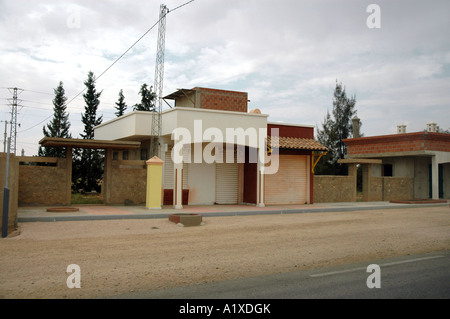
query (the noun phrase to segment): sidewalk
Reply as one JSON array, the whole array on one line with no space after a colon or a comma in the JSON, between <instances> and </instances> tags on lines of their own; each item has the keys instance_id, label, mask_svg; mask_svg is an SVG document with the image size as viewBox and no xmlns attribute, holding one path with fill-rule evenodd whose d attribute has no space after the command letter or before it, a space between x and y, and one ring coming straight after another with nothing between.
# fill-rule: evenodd
<instances>
[{"instance_id":1,"label":"sidewalk","mask_svg":"<svg viewBox=\"0 0 450 319\"><path fill-rule=\"evenodd\" d=\"M335 203L321 203L309 205L281 205L275 206L259 207L248 205L222 205L200 206L186 206L181 210L177 210L170 206L165 206L160 210L150 210L143 206L115 206L93 205L73 205L80 211L72 212L47 212L47 207L19 207L18 212L18 222L44 222L67 221L98 220L127 219L140 219L167 218L171 214L200 214L205 217L228 216L262 215L267 214L286 214L324 212L336 212L366 210L391 209L425 207L449 206L448 201L445 203L408 204L384 202L357 202Z\"/></svg>"}]
</instances>

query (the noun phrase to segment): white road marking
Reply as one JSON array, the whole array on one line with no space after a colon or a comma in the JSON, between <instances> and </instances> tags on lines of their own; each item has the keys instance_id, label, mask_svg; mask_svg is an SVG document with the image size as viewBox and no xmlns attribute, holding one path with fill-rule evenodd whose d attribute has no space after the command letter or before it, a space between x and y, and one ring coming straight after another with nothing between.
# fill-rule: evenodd
<instances>
[{"instance_id":1,"label":"white road marking","mask_svg":"<svg viewBox=\"0 0 450 319\"><path fill-rule=\"evenodd\" d=\"M425 257L412 259L401 261L382 264L378 266L383 267L402 264L415 262L433 259L439 258L443 258L445 256L431 256L429 257ZM366 267L357 267L359 268L355 268L338 271L337 271L315 274L310 275L310 277L320 277L334 275L352 272L358 271L365 270L368 268Z\"/></svg>"}]
</instances>

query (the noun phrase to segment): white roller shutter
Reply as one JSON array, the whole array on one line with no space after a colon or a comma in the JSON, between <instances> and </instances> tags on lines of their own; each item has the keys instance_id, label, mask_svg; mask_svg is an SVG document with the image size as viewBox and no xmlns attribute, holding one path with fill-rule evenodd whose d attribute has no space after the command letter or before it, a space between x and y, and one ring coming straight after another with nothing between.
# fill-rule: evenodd
<instances>
[{"instance_id":1,"label":"white roller shutter","mask_svg":"<svg viewBox=\"0 0 450 319\"><path fill-rule=\"evenodd\" d=\"M164 189L173 189L174 187L174 164L172 160L170 152L166 152L164 166Z\"/></svg>"},{"instance_id":2,"label":"white roller shutter","mask_svg":"<svg viewBox=\"0 0 450 319\"><path fill-rule=\"evenodd\" d=\"M308 176L307 167L307 156L291 155L280 155L279 168L278 173L270 175L265 175L265 195L264 200L265 204L303 204L307 202L308 186L307 180Z\"/></svg>"},{"instance_id":3,"label":"white roller shutter","mask_svg":"<svg viewBox=\"0 0 450 319\"><path fill-rule=\"evenodd\" d=\"M226 153L230 150L222 149L218 149L219 153L215 156L223 158L223 163L216 163L216 183L215 202L218 204L238 204L239 198L239 165L237 162L237 154L233 148L232 152L234 153L234 163L226 163Z\"/></svg>"},{"instance_id":4,"label":"white roller shutter","mask_svg":"<svg viewBox=\"0 0 450 319\"><path fill-rule=\"evenodd\" d=\"M239 186L239 168L238 163L216 163L216 204L238 204Z\"/></svg>"},{"instance_id":5,"label":"white roller shutter","mask_svg":"<svg viewBox=\"0 0 450 319\"><path fill-rule=\"evenodd\" d=\"M171 151L167 151L165 156L164 169L164 189L174 189L174 164L171 155ZM188 172L187 165L185 162L183 165L183 189L187 189L188 187Z\"/></svg>"}]
</instances>

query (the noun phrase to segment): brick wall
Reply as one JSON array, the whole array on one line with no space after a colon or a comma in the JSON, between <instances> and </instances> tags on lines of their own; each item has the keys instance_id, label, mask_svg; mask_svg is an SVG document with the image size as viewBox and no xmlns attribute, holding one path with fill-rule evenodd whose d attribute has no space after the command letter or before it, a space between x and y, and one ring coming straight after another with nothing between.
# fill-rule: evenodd
<instances>
[{"instance_id":1,"label":"brick wall","mask_svg":"<svg viewBox=\"0 0 450 319\"><path fill-rule=\"evenodd\" d=\"M314 203L337 202L352 202L356 201L354 194L356 194L356 182L353 176L338 176L316 175L314 178ZM413 178L401 177L372 177L369 185L365 186L370 188L367 193L367 198L364 198L364 201L379 201L402 200L409 200L413 199L414 191L414 187Z\"/></svg>"},{"instance_id":2,"label":"brick wall","mask_svg":"<svg viewBox=\"0 0 450 319\"><path fill-rule=\"evenodd\" d=\"M267 124L267 129L268 135L271 135L271 129L274 128L278 128L279 132L279 137L284 137L303 138L314 139L314 128L312 127L297 126L289 125L278 124L272 123Z\"/></svg>"},{"instance_id":3,"label":"brick wall","mask_svg":"<svg viewBox=\"0 0 450 319\"><path fill-rule=\"evenodd\" d=\"M18 166L18 202L20 206L30 205L37 206L43 206L70 205L71 201L70 185L71 183L71 165L65 158L55 159L56 166L48 166L22 165ZM106 161L108 168L108 178L105 177L103 187L107 187L107 194L103 193L105 205L138 205L146 202L146 192L147 172L145 161L127 160L112 160L112 151L108 150L108 160ZM45 158L28 158L35 162L44 162Z\"/></svg>"},{"instance_id":4,"label":"brick wall","mask_svg":"<svg viewBox=\"0 0 450 319\"><path fill-rule=\"evenodd\" d=\"M67 184L72 172L68 172L67 160L64 158L56 159L56 166L46 166L24 165L19 165L19 194L18 201L20 206L39 206L70 205L70 198L67 194L68 189Z\"/></svg>"},{"instance_id":5,"label":"brick wall","mask_svg":"<svg viewBox=\"0 0 450 319\"><path fill-rule=\"evenodd\" d=\"M450 152L450 134L438 133L429 133L426 135L425 144L425 149L428 150L441 151L446 152Z\"/></svg>"},{"instance_id":6,"label":"brick wall","mask_svg":"<svg viewBox=\"0 0 450 319\"><path fill-rule=\"evenodd\" d=\"M356 199L356 180L354 176L343 176L321 175L314 175L314 187L313 191L314 197L314 203L337 202L354 202Z\"/></svg>"},{"instance_id":7,"label":"brick wall","mask_svg":"<svg viewBox=\"0 0 450 319\"><path fill-rule=\"evenodd\" d=\"M410 200L414 198L414 179L406 177L383 177L383 201L398 200Z\"/></svg>"},{"instance_id":8,"label":"brick wall","mask_svg":"<svg viewBox=\"0 0 450 319\"><path fill-rule=\"evenodd\" d=\"M104 183L106 190L104 193L104 201L106 205L136 205L145 204L146 200L147 180L147 170L145 161L127 160L112 160L110 166L108 162L105 172L105 178Z\"/></svg>"},{"instance_id":9,"label":"brick wall","mask_svg":"<svg viewBox=\"0 0 450 319\"><path fill-rule=\"evenodd\" d=\"M248 94L245 92L241 92L221 90L214 89L200 88L195 88L197 94L200 94L200 108L210 109L215 110L232 111L239 112L247 112L248 108Z\"/></svg>"},{"instance_id":10,"label":"brick wall","mask_svg":"<svg viewBox=\"0 0 450 319\"><path fill-rule=\"evenodd\" d=\"M361 155L376 154L400 152L407 152L422 151L426 150L431 151L437 151L450 152L450 134L442 133L419 132L415 133L400 134L350 139L343 140L348 147L347 150L348 155Z\"/></svg>"}]
</instances>

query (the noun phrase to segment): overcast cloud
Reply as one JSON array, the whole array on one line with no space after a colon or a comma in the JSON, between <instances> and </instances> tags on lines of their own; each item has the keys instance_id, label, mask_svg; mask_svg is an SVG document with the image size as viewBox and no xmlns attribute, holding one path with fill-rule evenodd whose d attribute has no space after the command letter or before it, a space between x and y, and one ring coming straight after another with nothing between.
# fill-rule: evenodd
<instances>
[{"instance_id":1,"label":"overcast cloud","mask_svg":"<svg viewBox=\"0 0 450 319\"><path fill-rule=\"evenodd\" d=\"M358 115L363 122L362 131L367 136L395 133L397 124L406 124L408 132L424 130L428 122L434 121L443 129L450 129L450 18L450 1L440 1L312 0L197 0L167 15L164 94L168 95L179 88L207 87L249 92L249 108L259 108L274 121L320 126L327 111L332 109L332 98L336 80L344 84L349 95L356 95ZM43 127L51 119L53 91L62 80L69 100L82 91L89 71L99 75L105 70L158 20L160 3L164 3L172 10L188 0L146 1L128 1L0 0L0 114L2 122L10 120L9 87L21 87L18 138L17 153L24 149L26 155L36 155ZM138 91L143 82L153 86L154 78L157 28L154 28L126 55L97 81L97 90L103 90L98 115L104 115L104 121L115 118L115 104L119 91L123 89L127 104L131 106L139 101ZM81 114L84 110L84 103L81 95L68 105L72 136L77 138L82 131ZM380 28L367 28L367 19L371 13L366 10L370 4L377 4L381 10Z\"/></svg>"}]
</instances>

